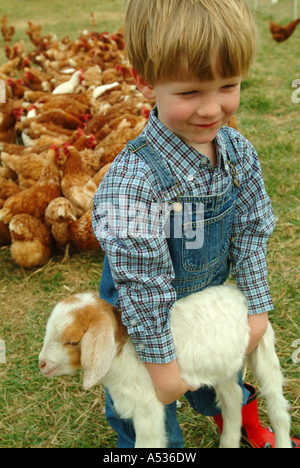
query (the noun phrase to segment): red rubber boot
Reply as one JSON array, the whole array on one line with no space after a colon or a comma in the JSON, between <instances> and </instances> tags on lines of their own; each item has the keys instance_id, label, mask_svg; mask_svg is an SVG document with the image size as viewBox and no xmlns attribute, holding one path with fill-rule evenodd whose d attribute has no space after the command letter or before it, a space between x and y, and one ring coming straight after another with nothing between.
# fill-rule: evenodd
<instances>
[{"instance_id":1,"label":"red rubber boot","mask_svg":"<svg viewBox=\"0 0 300 468\"><path fill-rule=\"evenodd\" d=\"M242 441L252 448L275 448L275 436L270 428L263 428L260 423L258 414L257 397L257 393L255 388L248 384L244 384L246 388L250 391L250 396L247 403L242 410ZM220 430L222 434L223 425L222 414L213 417ZM293 448L300 448L300 440L292 437L291 442Z\"/></svg>"}]
</instances>

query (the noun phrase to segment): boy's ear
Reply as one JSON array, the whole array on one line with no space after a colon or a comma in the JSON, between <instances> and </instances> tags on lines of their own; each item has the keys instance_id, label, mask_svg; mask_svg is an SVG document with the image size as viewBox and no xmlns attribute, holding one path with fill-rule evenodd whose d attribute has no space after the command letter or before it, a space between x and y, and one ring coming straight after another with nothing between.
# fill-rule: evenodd
<instances>
[{"instance_id":1,"label":"boy's ear","mask_svg":"<svg viewBox=\"0 0 300 468\"><path fill-rule=\"evenodd\" d=\"M131 72L137 87L144 96L147 99L151 100L155 98L155 92L153 87L137 72L132 68L131 67Z\"/></svg>"}]
</instances>

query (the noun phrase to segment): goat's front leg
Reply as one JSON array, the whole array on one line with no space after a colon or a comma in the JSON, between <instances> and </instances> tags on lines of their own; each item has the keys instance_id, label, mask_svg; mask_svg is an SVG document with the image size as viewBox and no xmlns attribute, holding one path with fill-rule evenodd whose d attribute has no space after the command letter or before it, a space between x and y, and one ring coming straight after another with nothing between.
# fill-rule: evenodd
<instances>
[{"instance_id":1,"label":"goat's front leg","mask_svg":"<svg viewBox=\"0 0 300 468\"><path fill-rule=\"evenodd\" d=\"M165 426L165 417L164 406L157 400L146 405L137 407L133 419L136 435L136 439L135 448L167 448L167 440Z\"/></svg>"},{"instance_id":2,"label":"goat's front leg","mask_svg":"<svg viewBox=\"0 0 300 468\"><path fill-rule=\"evenodd\" d=\"M231 380L221 385L216 389L218 400L218 404L221 408L223 421L223 431L220 440L219 448L239 448L240 444L242 420L242 410L243 392L237 381L237 376L234 376Z\"/></svg>"}]
</instances>

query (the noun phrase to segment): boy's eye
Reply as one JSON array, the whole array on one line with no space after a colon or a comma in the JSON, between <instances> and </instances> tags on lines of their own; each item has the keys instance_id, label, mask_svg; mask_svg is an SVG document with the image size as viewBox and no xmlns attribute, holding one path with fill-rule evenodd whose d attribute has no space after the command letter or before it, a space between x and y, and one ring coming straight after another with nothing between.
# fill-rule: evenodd
<instances>
[{"instance_id":1,"label":"boy's eye","mask_svg":"<svg viewBox=\"0 0 300 468\"><path fill-rule=\"evenodd\" d=\"M181 93L179 93L183 96L188 96L193 95L197 93L197 91L190 91Z\"/></svg>"},{"instance_id":2,"label":"boy's eye","mask_svg":"<svg viewBox=\"0 0 300 468\"><path fill-rule=\"evenodd\" d=\"M223 89L232 89L238 86L238 84L228 84L230 85L226 85L221 88Z\"/></svg>"}]
</instances>

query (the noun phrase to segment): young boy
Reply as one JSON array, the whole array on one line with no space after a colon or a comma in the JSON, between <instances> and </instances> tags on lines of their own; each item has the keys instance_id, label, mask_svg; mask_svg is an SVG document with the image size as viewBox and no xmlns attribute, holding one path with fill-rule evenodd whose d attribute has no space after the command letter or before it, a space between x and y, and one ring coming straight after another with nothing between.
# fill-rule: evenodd
<instances>
[{"instance_id":1,"label":"young boy","mask_svg":"<svg viewBox=\"0 0 300 468\"><path fill-rule=\"evenodd\" d=\"M176 417L176 400L185 394L193 408L201 414L213 416L222 431L222 420L213 389L205 387L193 392L180 377L169 322L175 300L213 285L223 284L231 273L248 300L251 335L248 353L257 346L267 327L268 313L273 307L267 282L266 252L267 241L274 228L274 216L270 200L266 193L257 155L252 145L240 134L226 125L239 107L241 83L248 71L255 52L256 32L253 20L244 0L129 0L125 26L126 47L136 85L145 97L157 101L145 130L118 155L100 186L94 199L93 221L94 233L106 253L100 288L100 297L121 309L123 321L142 361L146 364L161 402L166 405L166 425L170 447L183 447L183 439ZM252 447L274 446L274 435L260 425L257 412L256 389L243 383L239 378L244 393L243 432ZM106 406L108 421L118 434L118 447L134 447L135 437L132 421L120 419L115 412L111 398L107 392Z\"/></svg>"}]
</instances>

